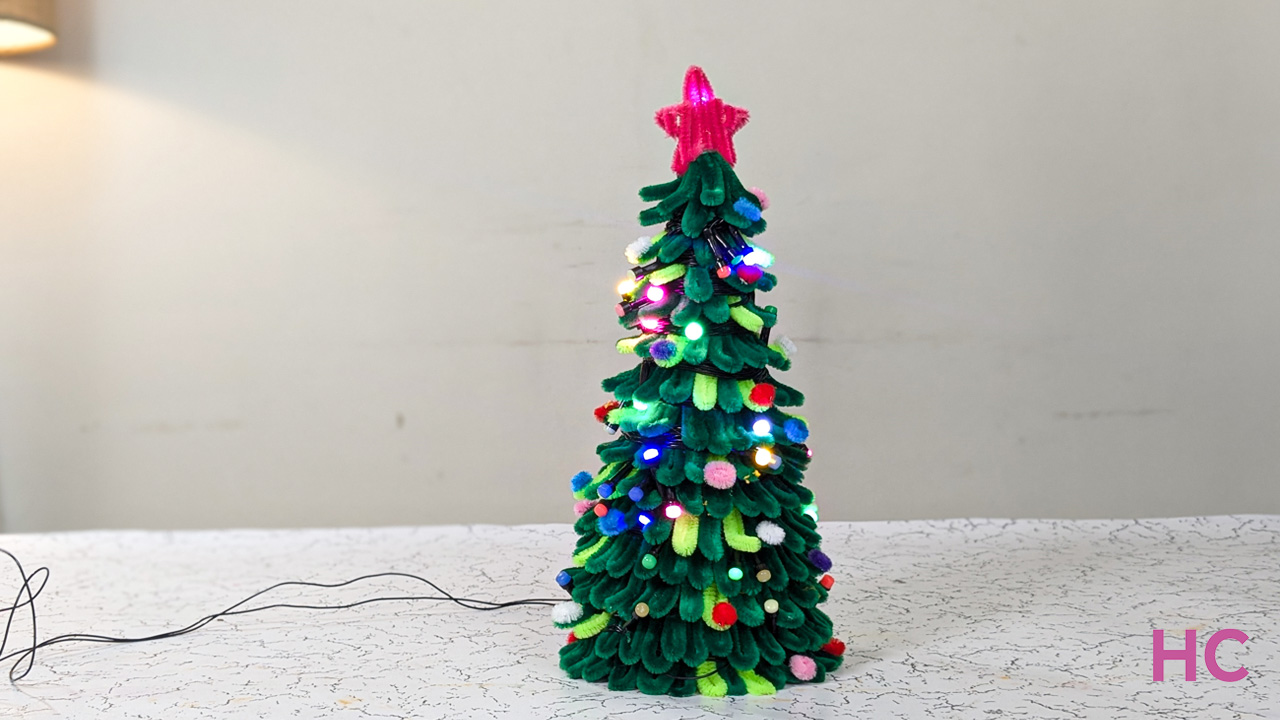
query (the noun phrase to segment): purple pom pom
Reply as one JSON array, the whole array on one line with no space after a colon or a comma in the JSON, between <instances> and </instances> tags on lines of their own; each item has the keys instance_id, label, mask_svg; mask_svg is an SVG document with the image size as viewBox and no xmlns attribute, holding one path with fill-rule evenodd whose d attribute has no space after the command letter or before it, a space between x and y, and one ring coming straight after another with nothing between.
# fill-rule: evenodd
<instances>
[{"instance_id":1,"label":"purple pom pom","mask_svg":"<svg viewBox=\"0 0 1280 720\"><path fill-rule=\"evenodd\" d=\"M619 510L615 509L611 509L603 516L598 519L598 527L600 532L607 536L614 536L619 534L626 529L626 521L625 514Z\"/></svg>"},{"instance_id":2,"label":"purple pom pom","mask_svg":"<svg viewBox=\"0 0 1280 720\"><path fill-rule=\"evenodd\" d=\"M676 344L668 340L661 340L652 344L649 348L649 355L656 361L664 362L671 359L676 354Z\"/></svg>"},{"instance_id":3,"label":"purple pom pom","mask_svg":"<svg viewBox=\"0 0 1280 720\"><path fill-rule=\"evenodd\" d=\"M791 418L786 421L784 425L784 431L789 440L795 443L802 443L806 441L809 435L809 431L807 426L803 421L796 418Z\"/></svg>"},{"instance_id":4,"label":"purple pom pom","mask_svg":"<svg viewBox=\"0 0 1280 720\"><path fill-rule=\"evenodd\" d=\"M577 492L581 490L591 483L593 479L592 475L582 470L571 478L571 485L573 492Z\"/></svg>"},{"instance_id":5,"label":"purple pom pom","mask_svg":"<svg viewBox=\"0 0 1280 720\"><path fill-rule=\"evenodd\" d=\"M830 558L824 553L820 549L814 548L807 553L808 560L823 573L827 572L832 568L833 564Z\"/></svg>"},{"instance_id":6,"label":"purple pom pom","mask_svg":"<svg viewBox=\"0 0 1280 720\"><path fill-rule=\"evenodd\" d=\"M733 208L736 212L752 222L758 221L761 217L761 211L759 207L743 196L734 202Z\"/></svg>"}]
</instances>

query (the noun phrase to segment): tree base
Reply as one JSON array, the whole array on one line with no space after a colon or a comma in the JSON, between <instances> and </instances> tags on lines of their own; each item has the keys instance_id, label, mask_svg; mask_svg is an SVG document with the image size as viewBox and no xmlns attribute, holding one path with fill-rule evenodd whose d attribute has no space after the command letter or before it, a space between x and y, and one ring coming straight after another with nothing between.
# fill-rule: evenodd
<instances>
[{"instance_id":1,"label":"tree base","mask_svg":"<svg viewBox=\"0 0 1280 720\"><path fill-rule=\"evenodd\" d=\"M571 678L607 683L608 689L618 691L638 690L646 694L685 697L699 694L709 696L770 695L790 684L823 682L828 674L840 667L843 658L819 650L807 655L814 660L815 674L810 680L802 680L796 677L785 664L777 665L762 662L752 669L737 669L732 667L727 659L711 659L696 668L679 662L668 670L656 673L645 667L643 661L628 666L616 656L600 657L596 652L596 636L568 643L560 649L560 666Z\"/></svg>"}]
</instances>

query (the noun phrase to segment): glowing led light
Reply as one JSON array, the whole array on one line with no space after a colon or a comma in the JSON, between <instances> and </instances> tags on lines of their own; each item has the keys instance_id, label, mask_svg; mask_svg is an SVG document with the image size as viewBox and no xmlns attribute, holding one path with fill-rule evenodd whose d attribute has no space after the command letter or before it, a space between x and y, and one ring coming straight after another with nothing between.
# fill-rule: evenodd
<instances>
[{"instance_id":1,"label":"glowing led light","mask_svg":"<svg viewBox=\"0 0 1280 720\"><path fill-rule=\"evenodd\" d=\"M648 447L642 453L642 459L649 461L657 459L660 454L660 450L655 447Z\"/></svg>"},{"instance_id":2,"label":"glowing led light","mask_svg":"<svg viewBox=\"0 0 1280 720\"><path fill-rule=\"evenodd\" d=\"M737 581L742 579L744 575L743 570L738 567L732 567L726 572L729 579Z\"/></svg>"},{"instance_id":3,"label":"glowing led light","mask_svg":"<svg viewBox=\"0 0 1280 720\"><path fill-rule=\"evenodd\" d=\"M608 498L613 492L613 486L607 483L606 483L599 486L597 491L600 498Z\"/></svg>"},{"instance_id":4,"label":"glowing led light","mask_svg":"<svg viewBox=\"0 0 1280 720\"><path fill-rule=\"evenodd\" d=\"M664 511L666 517L673 520L678 518L684 513L680 505L672 504L666 507Z\"/></svg>"},{"instance_id":5,"label":"glowing led light","mask_svg":"<svg viewBox=\"0 0 1280 720\"><path fill-rule=\"evenodd\" d=\"M818 521L818 509L816 504L812 503L805 505L802 509L802 513L810 517L816 522Z\"/></svg>"},{"instance_id":6,"label":"glowing led light","mask_svg":"<svg viewBox=\"0 0 1280 720\"><path fill-rule=\"evenodd\" d=\"M774 259L772 255L766 251L760 248L754 248L742 258L743 264L763 268L767 268L773 263Z\"/></svg>"},{"instance_id":7,"label":"glowing led light","mask_svg":"<svg viewBox=\"0 0 1280 720\"><path fill-rule=\"evenodd\" d=\"M657 303L661 302L665 298L666 294L665 290L661 286L651 285L646 291L646 297L650 302Z\"/></svg>"},{"instance_id":8,"label":"glowing led light","mask_svg":"<svg viewBox=\"0 0 1280 720\"><path fill-rule=\"evenodd\" d=\"M704 327L699 323L693 322L685 327L684 333L687 339L692 340L697 340L704 335Z\"/></svg>"},{"instance_id":9,"label":"glowing led light","mask_svg":"<svg viewBox=\"0 0 1280 720\"><path fill-rule=\"evenodd\" d=\"M763 603L763 608L766 613L771 614L777 613L779 609L779 604L777 600L770 598Z\"/></svg>"},{"instance_id":10,"label":"glowing led light","mask_svg":"<svg viewBox=\"0 0 1280 720\"><path fill-rule=\"evenodd\" d=\"M772 431L772 424L767 418L759 418L753 424L752 429L752 433L757 436L768 436Z\"/></svg>"},{"instance_id":11,"label":"glowing led light","mask_svg":"<svg viewBox=\"0 0 1280 720\"><path fill-rule=\"evenodd\" d=\"M625 296L632 294L636 288L637 285L634 279L628 278L621 281L616 287L618 294Z\"/></svg>"},{"instance_id":12,"label":"glowing led light","mask_svg":"<svg viewBox=\"0 0 1280 720\"><path fill-rule=\"evenodd\" d=\"M649 525L652 521L652 517L646 513L640 513L637 517L637 521L641 526L645 526Z\"/></svg>"},{"instance_id":13,"label":"glowing led light","mask_svg":"<svg viewBox=\"0 0 1280 720\"><path fill-rule=\"evenodd\" d=\"M563 587L568 585L572 582L572 578L567 571L562 571L557 574L555 579L558 585Z\"/></svg>"},{"instance_id":14,"label":"glowing led light","mask_svg":"<svg viewBox=\"0 0 1280 720\"><path fill-rule=\"evenodd\" d=\"M638 617L642 618L648 616L650 610L649 606L645 603L641 602L636 605L634 609L634 614Z\"/></svg>"},{"instance_id":15,"label":"glowing led light","mask_svg":"<svg viewBox=\"0 0 1280 720\"><path fill-rule=\"evenodd\" d=\"M643 489L639 486L631 488L628 492L628 498L634 502L638 502L643 499L645 493ZM642 524L647 524L647 520L641 520Z\"/></svg>"},{"instance_id":16,"label":"glowing led light","mask_svg":"<svg viewBox=\"0 0 1280 720\"><path fill-rule=\"evenodd\" d=\"M651 554L646 554L642 557L641 562L642 566L646 569L652 569L656 567L657 561L656 557Z\"/></svg>"},{"instance_id":17,"label":"glowing led light","mask_svg":"<svg viewBox=\"0 0 1280 720\"><path fill-rule=\"evenodd\" d=\"M642 329L646 331L656 331L660 326L660 319L653 317L644 317L640 319L639 323Z\"/></svg>"},{"instance_id":18,"label":"glowing led light","mask_svg":"<svg viewBox=\"0 0 1280 720\"><path fill-rule=\"evenodd\" d=\"M756 580L761 583L767 583L772 579L772 575L770 570L766 569L760 569L756 574Z\"/></svg>"},{"instance_id":19,"label":"glowing led light","mask_svg":"<svg viewBox=\"0 0 1280 720\"><path fill-rule=\"evenodd\" d=\"M633 400L632 404L633 408L643 411L649 409L649 404L642 401L637 400Z\"/></svg>"},{"instance_id":20,"label":"glowing led light","mask_svg":"<svg viewBox=\"0 0 1280 720\"><path fill-rule=\"evenodd\" d=\"M773 461L774 457L768 448L761 447L756 450L754 457L755 463L760 466L769 466Z\"/></svg>"}]
</instances>

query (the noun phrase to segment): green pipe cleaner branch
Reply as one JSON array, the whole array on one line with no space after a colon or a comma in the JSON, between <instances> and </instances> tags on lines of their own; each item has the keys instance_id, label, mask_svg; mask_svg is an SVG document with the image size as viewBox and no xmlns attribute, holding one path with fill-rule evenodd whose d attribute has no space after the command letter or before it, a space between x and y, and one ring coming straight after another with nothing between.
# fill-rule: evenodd
<instances>
[{"instance_id":1,"label":"green pipe cleaner branch","mask_svg":"<svg viewBox=\"0 0 1280 720\"><path fill-rule=\"evenodd\" d=\"M662 223L679 216L682 234L689 237L698 237L712 219L719 218L739 229L743 235L752 236L764 231L767 223L759 216L760 200L744 188L733 169L718 152L708 151L698 156L683 175L669 182L645 187L640 190L640 197L647 202L658 202L655 206L642 211L639 216L640 223L646 226ZM739 202L745 199L752 207L746 208ZM742 213L742 208L754 215L754 219Z\"/></svg>"}]
</instances>

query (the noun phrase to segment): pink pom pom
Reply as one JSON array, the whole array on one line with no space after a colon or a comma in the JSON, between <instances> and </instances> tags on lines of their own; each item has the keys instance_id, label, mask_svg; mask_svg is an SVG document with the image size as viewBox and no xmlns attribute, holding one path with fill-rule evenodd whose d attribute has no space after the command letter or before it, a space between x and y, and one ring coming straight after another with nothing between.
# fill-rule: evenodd
<instances>
[{"instance_id":1,"label":"pink pom pom","mask_svg":"<svg viewBox=\"0 0 1280 720\"><path fill-rule=\"evenodd\" d=\"M576 516L581 516L596 503L594 500L583 500L575 503L573 509Z\"/></svg>"},{"instance_id":2,"label":"pink pom pom","mask_svg":"<svg viewBox=\"0 0 1280 720\"><path fill-rule=\"evenodd\" d=\"M736 482L736 469L731 463L721 460L707 462L704 468L704 481L711 487L722 490L731 488Z\"/></svg>"},{"instance_id":3,"label":"pink pom pom","mask_svg":"<svg viewBox=\"0 0 1280 720\"><path fill-rule=\"evenodd\" d=\"M816 675L816 664L814 660L808 656L798 655L792 655L789 660L789 666L792 674L798 679L806 682L812 680Z\"/></svg>"},{"instance_id":4,"label":"pink pom pom","mask_svg":"<svg viewBox=\"0 0 1280 720\"><path fill-rule=\"evenodd\" d=\"M761 210L766 210L769 206L769 201L764 191L757 187L752 187L748 191L759 200L759 206Z\"/></svg>"}]
</instances>

